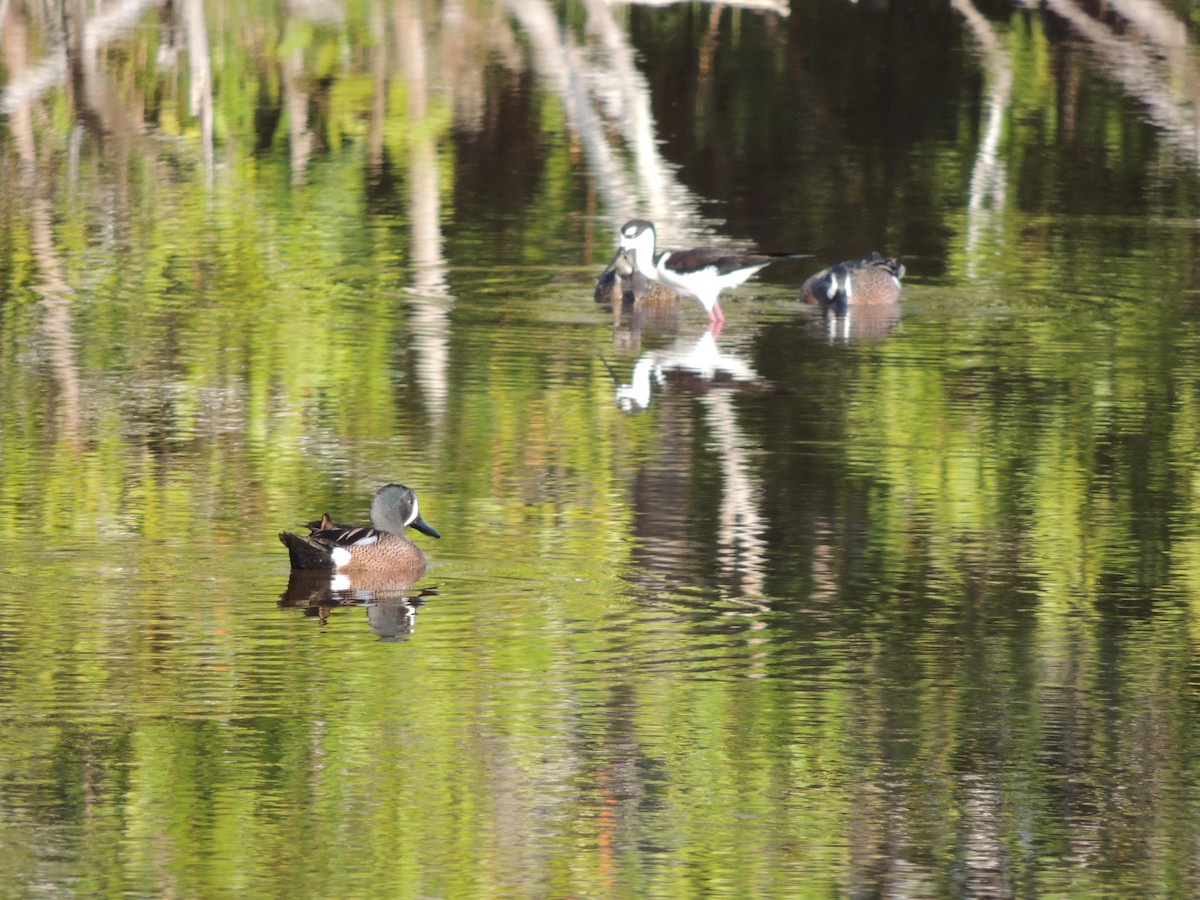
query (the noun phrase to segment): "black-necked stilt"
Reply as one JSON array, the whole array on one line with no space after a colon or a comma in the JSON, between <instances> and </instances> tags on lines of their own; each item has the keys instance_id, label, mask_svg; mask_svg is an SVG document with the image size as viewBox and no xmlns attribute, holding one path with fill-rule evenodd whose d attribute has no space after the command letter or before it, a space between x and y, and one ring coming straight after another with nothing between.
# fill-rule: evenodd
<instances>
[{"instance_id":1,"label":"black-necked stilt","mask_svg":"<svg viewBox=\"0 0 1200 900\"><path fill-rule=\"evenodd\" d=\"M843 262L818 272L807 279L801 287L800 296L804 302L830 309L841 310L848 306L880 306L898 303L901 287L901 279L905 273L905 267L894 259L887 259L874 252L869 259Z\"/></svg>"},{"instance_id":2,"label":"black-necked stilt","mask_svg":"<svg viewBox=\"0 0 1200 900\"><path fill-rule=\"evenodd\" d=\"M705 309L711 325L719 327L725 320L719 305L719 295L724 290L737 287L770 263L787 258L803 258L808 254L778 253L750 253L713 248L701 248L679 251L667 251L655 257L656 235L654 224L646 220L634 219L626 223L620 230L620 249L634 252L637 269L647 278L660 282L681 293L695 297Z\"/></svg>"}]
</instances>

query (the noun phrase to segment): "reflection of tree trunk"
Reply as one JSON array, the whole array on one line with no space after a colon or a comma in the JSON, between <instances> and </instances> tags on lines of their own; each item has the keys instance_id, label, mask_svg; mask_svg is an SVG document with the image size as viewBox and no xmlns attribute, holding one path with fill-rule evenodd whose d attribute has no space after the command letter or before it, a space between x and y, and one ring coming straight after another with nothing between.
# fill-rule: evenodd
<instances>
[{"instance_id":1,"label":"reflection of tree trunk","mask_svg":"<svg viewBox=\"0 0 1200 900\"><path fill-rule=\"evenodd\" d=\"M752 450L739 423L731 392L719 390L707 393L703 398L707 422L719 455L724 484L717 525L720 545L720 560L726 575L733 580L736 592L741 595L761 596L763 590L766 548L762 535L765 529L760 510L761 490L748 460Z\"/></svg>"},{"instance_id":2,"label":"reflection of tree trunk","mask_svg":"<svg viewBox=\"0 0 1200 900\"><path fill-rule=\"evenodd\" d=\"M214 155L213 140L213 106L211 66L204 13L203 0L185 0L185 17L191 85L189 101L191 114L199 119L201 130L202 153L207 181L211 184L213 176Z\"/></svg>"},{"instance_id":3,"label":"reflection of tree trunk","mask_svg":"<svg viewBox=\"0 0 1200 900\"><path fill-rule=\"evenodd\" d=\"M1200 127L1191 104L1177 100L1153 47L1121 36L1067 0L1046 0L1045 9L1067 21L1073 29L1093 46L1111 79L1144 105L1150 122L1163 131L1166 144L1193 167L1200 170ZM1153 32L1161 41L1171 41L1170 30L1161 25L1161 16L1146 16L1141 14L1154 7L1134 0L1125 0L1115 5L1117 12L1132 18L1144 27L1151 18L1160 22ZM1190 58L1186 53L1181 57L1167 53L1175 61L1181 60L1186 74L1181 81L1191 90L1197 79L1191 72Z\"/></svg>"},{"instance_id":4,"label":"reflection of tree trunk","mask_svg":"<svg viewBox=\"0 0 1200 900\"><path fill-rule=\"evenodd\" d=\"M962 831L963 863L965 868L964 893L969 896L1012 896L1011 864L1004 839L1003 803L1000 789L992 775L965 774L960 776L959 787L961 792L958 808L962 813Z\"/></svg>"},{"instance_id":5,"label":"reflection of tree trunk","mask_svg":"<svg viewBox=\"0 0 1200 900\"><path fill-rule=\"evenodd\" d=\"M451 300L446 282L446 264L443 254L443 240L440 227L440 201L436 145L432 135L426 135L410 148L410 176L412 237L413 347L417 357L417 376L428 405L438 423L443 419L448 396L449 348L448 336Z\"/></svg>"},{"instance_id":6,"label":"reflection of tree trunk","mask_svg":"<svg viewBox=\"0 0 1200 900\"><path fill-rule=\"evenodd\" d=\"M530 39L536 72L561 99L571 132L579 140L606 206L624 216L637 209L660 224L660 237L695 237L704 233L699 200L677 181L676 172L661 157L650 111L649 86L633 62L633 50L613 18L611 9L601 0L588 0L588 30L600 39L592 50L581 48L559 22L557 13L546 0L506 0L506 7ZM632 153L636 182L629 179L624 152ZM619 148L609 132L612 125L621 136Z\"/></svg>"},{"instance_id":7,"label":"reflection of tree trunk","mask_svg":"<svg viewBox=\"0 0 1200 900\"><path fill-rule=\"evenodd\" d=\"M377 2L372 4L370 13L372 32L379 38L373 50L372 93L368 124L367 151L367 169L377 179L382 175L385 124L387 109L387 94L389 85L388 70L388 43L385 37L386 27L381 4Z\"/></svg>"},{"instance_id":8,"label":"reflection of tree trunk","mask_svg":"<svg viewBox=\"0 0 1200 900\"><path fill-rule=\"evenodd\" d=\"M1082 77L1082 67L1079 63L1080 55L1083 51L1074 45L1068 45L1063 48L1057 64L1056 80L1058 84L1056 113L1061 125L1061 139L1065 145L1075 141L1078 118L1079 99Z\"/></svg>"},{"instance_id":9,"label":"reflection of tree trunk","mask_svg":"<svg viewBox=\"0 0 1200 900\"><path fill-rule=\"evenodd\" d=\"M700 224L704 222L700 200L677 181L675 170L662 158L651 108L649 84L635 64L633 49L625 30L617 25L610 6L605 0L587 0L589 31L598 36L599 63L592 83L603 90L607 116L618 128L624 144L632 155L637 180L633 190L623 186L618 206L610 207L624 212L626 205L635 201L637 209L659 224L660 237L699 238L708 233ZM597 171L597 181L605 173Z\"/></svg>"},{"instance_id":10,"label":"reflection of tree trunk","mask_svg":"<svg viewBox=\"0 0 1200 900\"><path fill-rule=\"evenodd\" d=\"M11 84L20 82L27 69L26 48L28 44L28 32L26 20L14 11L6 10L6 16L0 20L0 33L5 64ZM10 118L10 127L16 148L23 164L31 169L36 163L30 103L26 102L8 110Z\"/></svg>"},{"instance_id":11,"label":"reflection of tree trunk","mask_svg":"<svg viewBox=\"0 0 1200 900\"><path fill-rule=\"evenodd\" d=\"M721 5L714 5L710 11L708 24L699 41L696 84L693 108L693 116L696 140L702 142L707 130L708 112L712 104L713 81L712 74L712 64L720 32L722 9Z\"/></svg>"},{"instance_id":12,"label":"reflection of tree trunk","mask_svg":"<svg viewBox=\"0 0 1200 900\"><path fill-rule=\"evenodd\" d=\"M299 80L304 74L303 50L295 49L281 63L281 84L289 126L289 138L291 173L291 184L302 185L307 182L307 168L313 148L314 136L308 122L309 95L299 87Z\"/></svg>"},{"instance_id":13,"label":"reflection of tree trunk","mask_svg":"<svg viewBox=\"0 0 1200 900\"><path fill-rule=\"evenodd\" d=\"M987 115L970 181L965 248L967 275L974 278L978 265L978 254L984 232L990 224L994 225L1006 204L1006 167L999 154L999 146L1003 131L1003 122L1011 100L1013 77L1010 57L988 20L975 8L971 0L951 0L951 6L962 16L980 47L988 77L986 88L987 96Z\"/></svg>"},{"instance_id":14,"label":"reflection of tree trunk","mask_svg":"<svg viewBox=\"0 0 1200 900\"><path fill-rule=\"evenodd\" d=\"M425 23L416 2L399 3L394 14L399 58L403 61L408 101L407 117L414 137L409 150L409 165L413 314L413 345L417 358L417 375L427 404L438 423L443 420L448 396L449 347L448 342L450 304L440 216L440 186L436 137L428 127L429 103L428 55Z\"/></svg>"},{"instance_id":15,"label":"reflection of tree trunk","mask_svg":"<svg viewBox=\"0 0 1200 900\"><path fill-rule=\"evenodd\" d=\"M149 6L157 5L162 0L119 0L85 21L82 6L74 11L78 18L72 21L68 15L66 20L68 37L72 33L78 34L80 42L76 58L86 59L114 38L125 35ZM10 113L21 104L30 104L49 88L63 83L68 73L66 39L49 51L36 65L29 66L19 75L12 75L0 94L0 113ZM42 30L44 34L57 35L63 22L52 22Z\"/></svg>"},{"instance_id":16,"label":"reflection of tree trunk","mask_svg":"<svg viewBox=\"0 0 1200 900\"><path fill-rule=\"evenodd\" d=\"M414 124L426 118L428 106L428 65L424 22L413 0L406 0L397 4L395 19L398 53L401 60L408 89L408 120Z\"/></svg>"},{"instance_id":17,"label":"reflection of tree trunk","mask_svg":"<svg viewBox=\"0 0 1200 900\"><path fill-rule=\"evenodd\" d=\"M763 380L737 353L721 353L711 332L706 331L699 339L681 338L670 348L647 351L637 360L629 385L617 384L616 399L619 407L627 411L648 409L656 383L662 387L660 420L664 439L660 458L666 467L660 474L657 461L648 464L641 470L634 503L649 501L644 512L638 510L635 529L641 542L637 565L648 577L671 577L686 571L689 554L705 552L694 543L690 528L689 488L695 450L691 419L681 420L677 443L667 425L681 411L680 400L665 388L669 381L700 391L710 443L706 450L719 461L721 469L720 505L713 512L712 528L717 542L715 561L729 587L728 601L743 601L750 610L759 610L765 575L766 544L763 535L765 527L761 511L761 486L750 461L754 452L742 429L734 402L735 389L756 390Z\"/></svg>"},{"instance_id":18,"label":"reflection of tree trunk","mask_svg":"<svg viewBox=\"0 0 1200 900\"><path fill-rule=\"evenodd\" d=\"M1173 16L1161 3L1154 0L1106 0L1106 6L1114 12L1131 23L1157 45L1164 54L1173 57L1172 62L1185 62L1190 54L1188 44L1187 29L1183 22Z\"/></svg>"},{"instance_id":19,"label":"reflection of tree trunk","mask_svg":"<svg viewBox=\"0 0 1200 900\"><path fill-rule=\"evenodd\" d=\"M22 182L29 195L30 244L42 281L33 288L40 296L43 310L42 329L46 336L51 368L59 388L62 434L70 443L77 444L80 432L80 379L76 357L76 341L72 330L71 309L74 292L62 274L62 267L54 246L52 205L40 174L33 131L30 99L12 109L9 122L14 141L22 162ZM24 20L13 15L7 22L0 20L4 26L3 49L5 67L15 80L28 71L25 50L28 38Z\"/></svg>"},{"instance_id":20,"label":"reflection of tree trunk","mask_svg":"<svg viewBox=\"0 0 1200 900\"><path fill-rule=\"evenodd\" d=\"M142 132L141 115L135 115L115 90L107 73L97 62L99 45L90 32L94 24L85 20L84 0L68 0L64 21L68 79L67 84L72 98L75 117L88 131L104 142L111 158L119 162L127 159L131 145ZM125 167L118 165L116 169L120 171Z\"/></svg>"}]
</instances>

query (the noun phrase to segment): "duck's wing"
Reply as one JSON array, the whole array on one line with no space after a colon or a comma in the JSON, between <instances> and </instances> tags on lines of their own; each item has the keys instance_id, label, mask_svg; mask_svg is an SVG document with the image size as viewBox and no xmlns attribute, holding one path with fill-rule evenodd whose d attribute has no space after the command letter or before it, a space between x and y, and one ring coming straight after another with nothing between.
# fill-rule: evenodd
<instances>
[{"instance_id":1,"label":"duck's wing","mask_svg":"<svg viewBox=\"0 0 1200 900\"><path fill-rule=\"evenodd\" d=\"M857 265L860 267L871 267L883 269L889 273L898 280L904 277L905 272L905 268L897 259L884 257L876 251L873 251L870 259L861 260Z\"/></svg>"},{"instance_id":2,"label":"duck's wing","mask_svg":"<svg viewBox=\"0 0 1200 900\"><path fill-rule=\"evenodd\" d=\"M375 543L383 533L371 526L338 525L330 523L331 527L314 530L309 537L322 544L331 547L346 547L365 546Z\"/></svg>"}]
</instances>

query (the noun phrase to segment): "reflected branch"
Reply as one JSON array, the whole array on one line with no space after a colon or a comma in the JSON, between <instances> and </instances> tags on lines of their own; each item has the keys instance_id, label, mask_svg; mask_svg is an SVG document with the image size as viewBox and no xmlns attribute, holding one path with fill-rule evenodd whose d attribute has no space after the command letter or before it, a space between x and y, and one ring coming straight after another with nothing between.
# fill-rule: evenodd
<instances>
[{"instance_id":1,"label":"reflected branch","mask_svg":"<svg viewBox=\"0 0 1200 900\"><path fill-rule=\"evenodd\" d=\"M211 65L207 32L204 14L203 0L185 0L184 16L191 78L189 102L191 114L199 119L201 130L202 154L207 183L212 186L214 159L213 136L213 105Z\"/></svg>"},{"instance_id":2,"label":"reflected branch","mask_svg":"<svg viewBox=\"0 0 1200 900\"><path fill-rule=\"evenodd\" d=\"M676 168L665 161L659 151L651 109L649 85L634 63L634 51L604 0L588 0L588 32L598 40L595 46L579 47L546 0L506 0L506 7L529 36L534 50L534 67L542 79L557 93L563 105L569 128L579 139L605 205L624 216L634 207L680 238L694 238L709 232L712 222L701 215L701 199L678 182ZM631 155L635 180L631 180L625 154ZM614 130L620 138L619 144L610 136Z\"/></svg>"},{"instance_id":3,"label":"reflected branch","mask_svg":"<svg viewBox=\"0 0 1200 900\"><path fill-rule=\"evenodd\" d=\"M447 281L448 267L445 257L441 217L441 197L437 138L429 128L413 127L414 139L409 151L411 246L413 270L411 289L413 293L413 347L418 359L417 376L427 403L438 423L443 420L449 395L449 344L451 297ZM408 119L414 127L428 118L430 85L427 24L417 3L401 2L395 8L397 38L408 91Z\"/></svg>"},{"instance_id":4,"label":"reflected branch","mask_svg":"<svg viewBox=\"0 0 1200 900\"><path fill-rule=\"evenodd\" d=\"M1081 36L1092 44L1104 62L1107 74L1146 107L1150 121L1164 132L1167 145L1195 168L1200 170L1200 130L1193 110L1176 100L1163 67L1163 54L1141 42L1119 35L1068 0L1046 0L1046 8L1063 19ZM1163 14L1156 4L1140 3L1134 0L1110 4L1118 14L1128 16L1130 21L1142 27L1151 22L1150 33L1166 43L1178 66L1190 67L1186 54L1181 55L1175 44L1174 30L1164 26ZM1190 86L1197 82L1190 73L1183 81Z\"/></svg>"},{"instance_id":5,"label":"reflected branch","mask_svg":"<svg viewBox=\"0 0 1200 900\"><path fill-rule=\"evenodd\" d=\"M280 69L282 92L288 121L289 137L291 182L295 187L307 183L307 171L315 141L315 136L308 122L309 94L300 87L305 71L304 56L302 48L294 48L281 63Z\"/></svg>"},{"instance_id":6,"label":"reflected branch","mask_svg":"<svg viewBox=\"0 0 1200 900\"><path fill-rule=\"evenodd\" d=\"M29 195L30 246L42 280L32 288L40 297L44 313L42 329L46 336L51 367L60 392L63 434L72 444L79 440L81 420L81 381L76 351L77 345L71 315L75 292L67 280L55 245L53 227L53 208L49 190L42 179L33 130L32 103L33 95L20 95L29 99L10 109L10 126L21 161L22 183ZM5 67L19 79L27 70L27 37L24 20L13 15L8 20L0 19L4 27L2 48Z\"/></svg>"},{"instance_id":7,"label":"reflected branch","mask_svg":"<svg viewBox=\"0 0 1200 900\"><path fill-rule=\"evenodd\" d=\"M65 82L68 72L68 42L63 41L49 51L41 61L12 78L0 93L0 113L10 114L20 106L31 104L46 91ZM119 0L82 23L80 27L81 40L80 49L85 56L92 56L110 41L127 33L147 9L161 4L162 0Z\"/></svg>"},{"instance_id":8,"label":"reflected branch","mask_svg":"<svg viewBox=\"0 0 1200 900\"><path fill-rule=\"evenodd\" d=\"M703 399L706 416L719 455L723 481L723 489L718 520L718 536L720 543L720 560L727 575L735 580L741 594L762 596L765 579L767 547L762 535L766 529L760 508L762 497L761 487L749 461L753 449L738 421L731 394L725 390L706 394Z\"/></svg>"},{"instance_id":9,"label":"reflected branch","mask_svg":"<svg viewBox=\"0 0 1200 900\"><path fill-rule=\"evenodd\" d=\"M979 46L988 75L986 123L970 179L965 252L968 277L976 277L978 262L978 251L985 231L1005 208L1007 169L999 154L999 148L1005 115L1011 102L1013 79L1011 59L988 20L978 11L970 0L951 0L951 7L961 15Z\"/></svg>"}]
</instances>

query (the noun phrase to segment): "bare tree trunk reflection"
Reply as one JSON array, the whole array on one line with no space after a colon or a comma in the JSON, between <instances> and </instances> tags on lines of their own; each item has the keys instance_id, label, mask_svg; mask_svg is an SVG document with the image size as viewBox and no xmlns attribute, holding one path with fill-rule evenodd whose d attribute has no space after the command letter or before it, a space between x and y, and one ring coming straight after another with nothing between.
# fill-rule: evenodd
<instances>
[{"instance_id":1,"label":"bare tree trunk reflection","mask_svg":"<svg viewBox=\"0 0 1200 900\"><path fill-rule=\"evenodd\" d=\"M506 0L505 5L532 41L534 67L543 81L561 97L569 128L580 142L605 206L623 218L638 211L660 224L660 235L674 240L698 238L712 230L701 213L701 200L678 181L675 169L661 157L651 112L649 86L634 64L633 50L605 0L587 0L588 29L598 40L591 48L581 47L559 22L556 11L544 0ZM636 181L630 180L624 153L631 154Z\"/></svg>"},{"instance_id":2,"label":"bare tree trunk reflection","mask_svg":"<svg viewBox=\"0 0 1200 900\"><path fill-rule=\"evenodd\" d=\"M211 64L204 12L203 0L184 0L185 8L184 12L191 79L189 101L191 114L199 119L201 134L201 149L207 183L211 185L213 178L214 157L213 138L213 106Z\"/></svg>"},{"instance_id":3,"label":"bare tree trunk reflection","mask_svg":"<svg viewBox=\"0 0 1200 900\"><path fill-rule=\"evenodd\" d=\"M733 398L738 391L758 391L767 383L739 354L720 350L711 332L705 331L699 339L679 338L671 347L644 352L634 367L629 384L616 384L615 402L625 412L642 412L649 407L656 391L662 395L663 423L681 412L671 393L700 392L708 431L713 440L708 449L719 459L721 470L721 499L714 522L721 579L729 585L728 600L744 604L751 612L759 612L764 591L767 552L761 485L750 461L756 450L744 434ZM643 545L638 571L671 577L675 571L686 571L689 552L695 550L691 542L686 486L692 481L680 475L694 468L692 435L676 443L670 440L671 429L664 426L662 457L667 469L660 474L657 463L648 464L639 476L634 503L636 507L648 500L644 514L639 510L635 529Z\"/></svg>"},{"instance_id":4,"label":"bare tree trunk reflection","mask_svg":"<svg viewBox=\"0 0 1200 900\"><path fill-rule=\"evenodd\" d=\"M285 109L288 120L289 136L291 183L297 186L307 183L307 169L312 152L315 138L308 121L309 95L299 86L304 74L304 56L302 48L295 48L281 63L281 83Z\"/></svg>"},{"instance_id":5,"label":"bare tree trunk reflection","mask_svg":"<svg viewBox=\"0 0 1200 900\"><path fill-rule=\"evenodd\" d=\"M31 107L34 95L22 95L23 101L11 109L10 126L21 162L23 188L29 193L30 244L42 281L33 287L40 297L44 313L42 328L46 338L51 368L59 390L62 435L71 446L79 448L81 425L81 383L76 354L77 342L70 313L75 293L65 278L54 242L52 206L37 157ZM29 70L26 52L28 37L25 21L9 10L9 16L3 20L3 55L6 69L17 78Z\"/></svg>"},{"instance_id":6,"label":"bare tree trunk reflection","mask_svg":"<svg viewBox=\"0 0 1200 900\"><path fill-rule=\"evenodd\" d=\"M120 0L84 20L85 9L57 5L44 8L43 34L54 37L63 36L63 25L68 23L67 34L74 33L79 37L78 56L83 59L94 57L95 53L110 41L127 33L146 9L159 4L162 0ZM64 37L36 64L29 66L18 75L13 75L0 93L0 113L10 113L20 104L30 104L48 89L64 83L68 73L68 37ZM52 9L58 16L48 15Z\"/></svg>"},{"instance_id":7,"label":"bare tree trunk reflection","mask_svg":"<svg viewBox=\"0 0 1200 900\"><path fill-rule=\"evenodd\" d=\"M1160 42L1158 47L1122 36L1068 0L1046 0L1045 6L1048 11L1060 17L1095 48L1109 76L1146 107L1149 120L1163 131L1168 145L1193 168L1200 169L1200 124L1194 112L1198 79L1186 47L1181 53L1176 43L1178 31L1168 24L1169 17L1158 4L1135 0L1124 0L1108 4L1118 14L1142 28L1154 40ZM1188 90L1187 104L1179 101L1162 63L1164 57L1172 62L1174 82Z\"/></svg>"},{"instance_id":8,"label":"bare tree trunk reflection","mask_svg":"<svg viewBox=\"0 0 1200 900\"><path fill-rule=\"evenodd\" d=\"M978 11L970 0L951 0L951 7L962 16L980 48L987 74L987 111L983 136L978 149L970 181L965 243L966 275L972 278L977 275L979 262L978 256L985 233L993 232L1006 205L1007 168L999 153L1005 115L1011 103L1013 76L1010 57L988 20Z\"/></svg>"},{"instance_id":9,"label":"bare tree trunk reflection","mask_svg":"<svg viewBox=\"0 0 1200 900\"><path fill-rule=\"evenodd\" d=\"M718 43L722 10L721 5L713 5L709 13L709 20L699 42L696 85L693 113L696 130L697 140L702 140L708 129L708 113L713 101L713 59Z\"/></svg>"},{"instance_id":10,"label":"bare tree trunk reflection","mask_svg":"<svg viewBox=\"0 0 1200 900\"><path fill-rule=\"evenodd\" d=\"M710 391L703 398L707 421L719 455L723 481L723 489L718 520L719 555L724 575L731 580L737 596L759 596L763 594L766 561L765 526L761 512L761 487L749 461L753 450L739 423L731 391Z\"/></svg>"},{"instance_id":11,"label":"bare tree trunk reflection","mask_svg":"<svg viewBox=\"0 0 1200 900\"><path fill-rule=\"evenodd\" d=\"M389 61L384 12L380 3L376 3L371 6L370 18L372 31L377 37L372 64L372 92L368 123L367 142L367 167L371 177L377 180L381 178L384 159L384 140L387 109L387 95L390 82L389 75Z\"/></svg>"},{"instance_id":12,"label":"bare tree trunk reflection","mask_svg":"<svg viewBox=\"0 0 1200 900\"><path fill-rule=\"evenodd\" d=\"M93 34L94 22L85 19L85 8L82 0L66 0L64 19L67 61L67 83L76 119L105 144L111 158L121 162L127 159L131 148L143 131L142 119L124 102L98 59L100 44Z\"/></svg>"},{"instance_id":13,"label":"bare tree trunk reflection","mask_svg":"<svg viewBox=\"0 0 1200 900\"><path fill-rule=\"evenodd\" d=\"M413 139L409 152L411 246L413 273L410 287L413 293L413 347L418 359L417 376L430 411L438 424L443 421L449 392L449 314L452 304L447 282L447 268L441 224L441 199L436 136L426 125L429 114L429 57L426 31L430 27L414 0L400 0L394 10L397 41L407 86L408 107L407 116Z\"/></svg>"}]
</instances>

